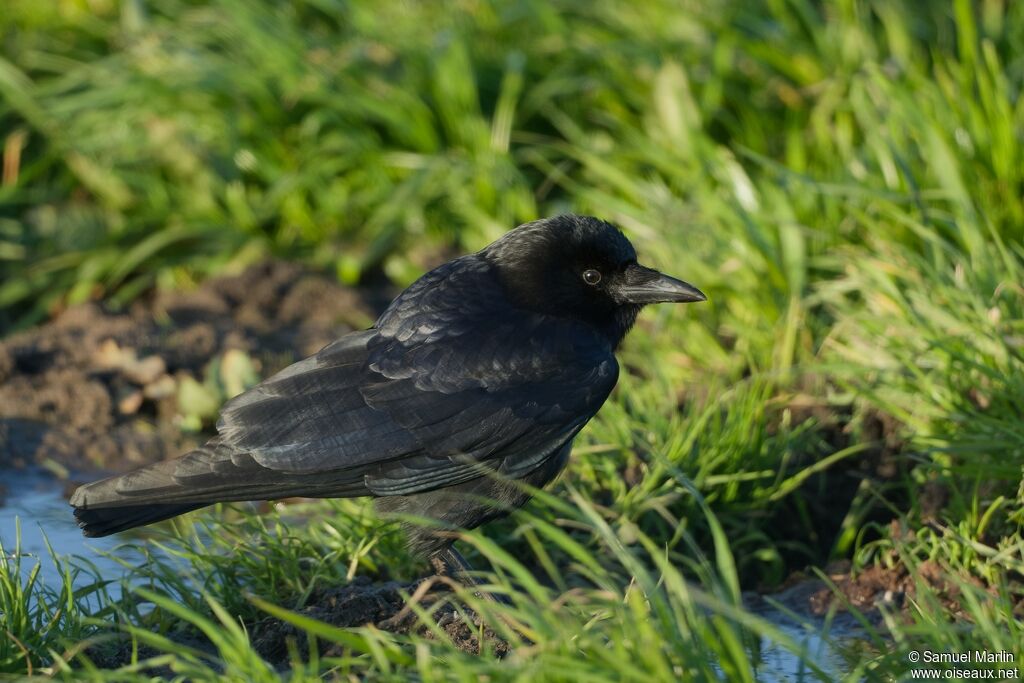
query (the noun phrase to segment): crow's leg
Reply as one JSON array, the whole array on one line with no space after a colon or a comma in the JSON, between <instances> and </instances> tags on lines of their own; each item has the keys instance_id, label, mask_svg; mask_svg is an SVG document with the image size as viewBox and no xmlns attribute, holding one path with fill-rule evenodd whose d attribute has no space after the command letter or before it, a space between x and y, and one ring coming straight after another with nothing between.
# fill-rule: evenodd
<instances>
[{"instance_id":1,"label":"crow's leg","mask_svg":"<svg viewBox=\"0 0 1024 683\"><path fill-rule=\"evenodd\" d=\"M479 587L479 582L472 576L473 568L463 556L450 544L445 548L431 557L430 561L438 576L445 576L456 579L469 587ZM480 598L504 604L509 604L507 597L474 590L474 595Z\"/></svg>"},{"instance_id":2,"label":"crow's leg","mask_svg":"<svg viewBox=\"0 0 1024 683\"><path fill-rule=\"evenodd\" d=\"M444 549L433 555L430 561L436 573L440 576L448 576L454 578L461 578L470 580L475 582L470 574L473 570L472 566L468 562L451 544Z\"/></svg>"}]
</instances>

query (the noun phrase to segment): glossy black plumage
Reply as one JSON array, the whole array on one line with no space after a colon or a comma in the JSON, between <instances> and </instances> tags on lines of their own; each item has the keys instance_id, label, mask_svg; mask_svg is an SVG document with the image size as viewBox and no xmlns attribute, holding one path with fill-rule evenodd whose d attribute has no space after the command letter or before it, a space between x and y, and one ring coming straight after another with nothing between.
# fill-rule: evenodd
<instances>
[{"instance_id":1,"label":"glossy black plumage","mask_svg":"<svg viewBox=\"0 0 1024 683\"><path fill-rule=\"evenodd\" d=\"M85 535L103 535L173 516L214 502L299 496L332 497L376 496L381 510L431 517L455 527L474 527L527 500L517 480L540 487L556 476L566 462L573 438L602 405L617 381L618 366L613 353L643 305L655 301L696 301L704 298L695 288L637 265L633 248L619 230L594 218L562 216L521 226L478 253L460 257L426 274L397 297L371 329L349 334L228 402L222 410L217 436L201 448L179 458L78 488L71 501ZM430 556L451 542L418 528L409 530L413 548Z\"/></svg>"}]
</instances>

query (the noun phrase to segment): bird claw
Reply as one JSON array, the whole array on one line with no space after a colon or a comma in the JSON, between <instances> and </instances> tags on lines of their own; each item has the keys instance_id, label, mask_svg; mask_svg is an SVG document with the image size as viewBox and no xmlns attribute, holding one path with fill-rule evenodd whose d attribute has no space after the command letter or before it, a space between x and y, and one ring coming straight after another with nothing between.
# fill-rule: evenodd
<instances>
[{"instance_id":1,"label":"bird claw","mask_svg":"<svg viewBox=\"0 0 1024 683\"><path fill-rule=\"evenodd\" d=\"M511 601L505 595L486 592L480 590L480 582L472 576L473 568L463 556L454 547L450 546L430 558L430 562L438 576L456 580L465 587L473 589L473 595L478 599L505 605L511 605Z\"/></svg>"}]
</instances>

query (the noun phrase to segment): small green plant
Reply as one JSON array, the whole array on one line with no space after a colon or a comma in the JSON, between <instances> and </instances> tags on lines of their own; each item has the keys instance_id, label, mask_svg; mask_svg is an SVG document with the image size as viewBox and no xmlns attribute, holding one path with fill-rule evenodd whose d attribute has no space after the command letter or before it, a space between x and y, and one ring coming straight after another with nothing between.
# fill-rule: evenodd
<instances>
[{"instance_id":1,"label":"small green plant","mask_svg":"<svg viewBox=\"0 0 1024 683\"><path fill-rule=\"evenodd\" d=\"M224 402L256 384L260 378L254 362L245 352L235 349L229 349L221 355L211 360L205 368L202 384L190 375L181 376L177 384L177 400L179 412L182 416L181 428L191 431L198 431L214 422Z\"/></svg>"}]
</instances>

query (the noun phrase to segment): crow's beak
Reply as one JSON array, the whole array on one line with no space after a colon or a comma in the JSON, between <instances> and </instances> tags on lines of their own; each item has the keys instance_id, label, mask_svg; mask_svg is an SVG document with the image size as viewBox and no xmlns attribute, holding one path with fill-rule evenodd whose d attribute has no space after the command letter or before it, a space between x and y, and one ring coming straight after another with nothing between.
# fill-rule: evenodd
<instances>
[{"instance_id":1,"label":"crow's beak","mask_svg":"<svg viewBox=\"0 0 1024 683\"><path fill-rule=\"evenodd\" d=\"M638 264L633 264L626 268L622 282L615 287L615 295L622 303L643 304L666 302L676 302L681 303L706 301L706 297L699 289L685 282Z\"/></svg>"}]
</instances>

